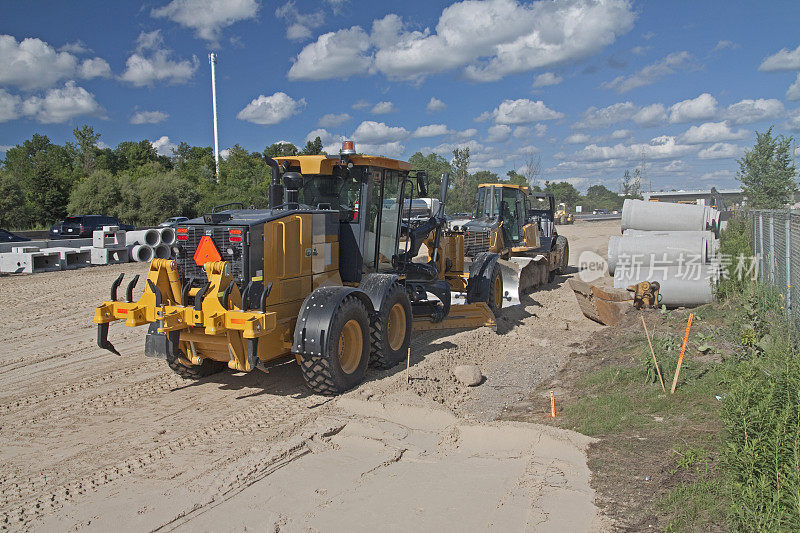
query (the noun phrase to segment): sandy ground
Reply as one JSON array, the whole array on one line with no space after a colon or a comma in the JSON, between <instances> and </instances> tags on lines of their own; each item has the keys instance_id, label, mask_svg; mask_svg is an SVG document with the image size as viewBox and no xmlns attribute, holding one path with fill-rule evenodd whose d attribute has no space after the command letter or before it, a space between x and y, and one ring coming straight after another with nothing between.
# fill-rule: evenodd
<instances>
[{"instance_id":1,"label":"sandy ground","mask_svg":"<svg viewBox=\"0 0 800 533\"><path fill-rule=\"evenodd\" d=\"M0 528L15 530L233 530L317 531L430 530L575 531L608 529L596 510L584 451L590 438L540 425L494 421L505 406L529 395L536 385L548 381L599 327L582 316L564 278L523 298L521 305L504 310L495 332L487 328L456 332L427 332L417 335L412 345L410 384L406 384L405 368L369 372L367 383L334 400L309 393L293 361L272 365L266 373L241 374L226 372L194 383L175 376L163 361L143 357L144 329L112 325L110 337L122 354L120 358L96 348L91 308L107 296L110 284L121 270L129 277L147 271L143 265L129 265L0 278L0 415ZM570 240L572 266L586 249L604 256L608 236L619 232L618 220L558 227ZM456 364L478 363L487 379L472 389L459 385L450 371Z\"/></svg>"}]
</instances>

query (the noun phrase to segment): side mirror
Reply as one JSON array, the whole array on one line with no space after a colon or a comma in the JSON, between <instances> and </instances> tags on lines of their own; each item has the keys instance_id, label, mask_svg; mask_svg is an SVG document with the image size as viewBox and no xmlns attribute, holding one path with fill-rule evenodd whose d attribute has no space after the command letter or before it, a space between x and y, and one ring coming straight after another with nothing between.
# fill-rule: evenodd
<instances>
[{"instance_id":1,"label":"side mirror","mask_svg":"<svg viewBox=\"0 0 800 533\"><path fill-rule=\"evenodd\" d=\"M416 175L417 189L418 197L423 198L428 196L429 186L429 180L428 175L426 171L419 171Z\"/></svg>"}]
</instances>

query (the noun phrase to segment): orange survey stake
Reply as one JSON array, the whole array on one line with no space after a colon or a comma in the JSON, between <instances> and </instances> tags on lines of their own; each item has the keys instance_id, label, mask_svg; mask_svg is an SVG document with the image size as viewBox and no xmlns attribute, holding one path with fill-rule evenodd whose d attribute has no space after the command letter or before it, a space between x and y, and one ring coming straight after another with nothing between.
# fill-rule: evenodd
<instances>
[{"instance_id":1,"label":"orange survey stake","mask_svg":"<svg viewBox=\"0 0 800 533\"><path fill-rule=\"evenodd\" d=\"M693 318L693 313L690 313L688 320L684 338L678 361L674 378L671 390L672 395L675 391L679 374L687 343L690 331Z\"/></svg>"},{"instance_id":2,"label":"orange survey stake","mask_svg":"<svg viewBox=\"0 0 800 533\"><path fill-rule=\"evenodd\" d=\"M550 413L551 418L555 418L556 416L555 403L555 394L554 390L550 390L551 400L551 415Z\"/></svg>"}]
</instances>

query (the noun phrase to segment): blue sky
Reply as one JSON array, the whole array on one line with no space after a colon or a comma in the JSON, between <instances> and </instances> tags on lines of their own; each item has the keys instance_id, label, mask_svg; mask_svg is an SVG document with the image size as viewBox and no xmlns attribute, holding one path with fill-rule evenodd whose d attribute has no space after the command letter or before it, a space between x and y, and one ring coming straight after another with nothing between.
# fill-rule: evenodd
<instances>
[{"instance_id":1,"label":"blue sky","mask_svg":"<svg viewBox=\"0 0 800 533\"><path fill-rule=\"evenodd\" d=\"M559 1L470 0L456 3L417 1L384 3L341 0L270 2L255 0L163 0L148 2L34 2L4 2L0 22L0 153L39 132L60 143L70 140L74 126L92 124L106 146L147 137L165 154L180 141L207 146L212 144L209 50L218 52L217 81L221 149L237 144L257 151L282 139L302 146L309 136L320 135L330 151L337 150L342 137L355 138L360 150L405 159L417 151L435 151L449 159L455 146L470 146L473 170L488 169L502 174L541 159L541 179L568 180L583 190L597 182L617 190L624 170L636 168L645 154L646 188L735 187L736 160L771 123L779 133L800 135L800 2L567 0Z\"/></svg>"}]
</instances>

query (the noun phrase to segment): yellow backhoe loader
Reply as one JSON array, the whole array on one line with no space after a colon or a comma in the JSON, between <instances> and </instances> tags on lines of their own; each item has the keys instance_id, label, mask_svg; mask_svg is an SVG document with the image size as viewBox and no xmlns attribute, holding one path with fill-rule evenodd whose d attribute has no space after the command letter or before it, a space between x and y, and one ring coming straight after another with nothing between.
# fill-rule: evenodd
<instances>
[{"instance_id":1,"label":"yellow backhoe loader","mask_svg":"<svg viewBox=\"0 0 800 533\"><path fill-rule=\"evenodd\" d=\"M562 202L558 204L554 217L556 224L566 225L574 223L574 215L568 212L566 204Z\"/></svg>"},{"instance_id":2,"label":"yellow backhoe loader","mask_svg":"<svg viewBox=\"0 0 800 533\"><path fill-rule=\"evenodd\" d=\"M518 302L519 294L553 280L557 274L566 274L569 257L569 245L566 237L558 235L554 221L555 206L554 197L552 193L531 192L528 187L502 183L485 183L478 186L475 217L461 227L465 237L465 253L479 263L483 261L486 254L496 254L501 258L498 262L502 270L509 298L514 302Z\"/></svg>"},{"instance_id":3,"label":"yellow backhoe loader","mask_svg":"<svg viewBox=\"0 0 800 533\"><path fill-rule=\"evenodd\" d=\"M110 298L95 309L98 346L118 354L108 337L110 324L121 320L128 326L148 326L144 355L164 359L172 370L187 378L200 378L226 368L248 373L268 361L293 355L310 389L323 394L338 394L363 382L368 364L386 369L405 359L413 330L493 326L504 301L504 282L496 253L485 254L465 269L463 234L446 232L444 214L448 177L444 174L439 211L422 224L410 225L413 198L427 197L427 175L398 160L357 154L352 142L347 140L338 156L295 156L266 159L273 172L269 209L247 209L230 203L178 226L173 260L153 260L140 298L133 297L138 275L127 285L124 298L117 297L122 275L112 285ZM454 303L452 293L462 295ZM423 244L428 252L420 254Z\"/></svg>"}]
</instances>

